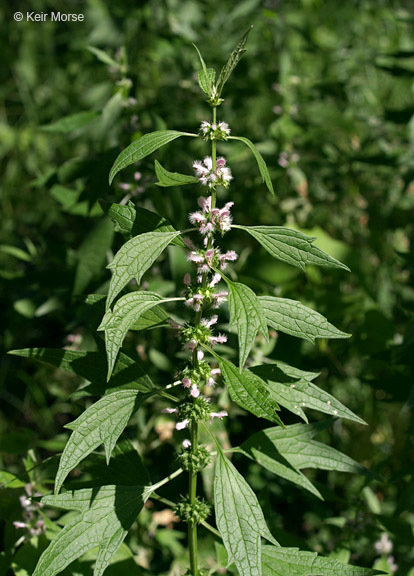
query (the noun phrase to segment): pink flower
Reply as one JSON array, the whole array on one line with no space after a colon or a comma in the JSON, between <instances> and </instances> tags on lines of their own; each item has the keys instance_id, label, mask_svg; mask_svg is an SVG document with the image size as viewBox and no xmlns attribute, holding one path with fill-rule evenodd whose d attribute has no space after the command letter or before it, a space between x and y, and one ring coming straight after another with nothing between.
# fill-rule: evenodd
<instances>
[{"instance_id":1,"label":"pink flower","mask_svg":"<svg viewBox=\"0 0 414 576\"><path fill-rule=\"evenodd\" d=\"M173 408L169 407L162 410L163 413L171 414L179 412L177 408Z\"/></svg>"},{"instance_id":2,"label":"pink flower","mask_svg":"<svg viewBox=\"0 0 414 576\"><path fill-rule=\"evenodd\" d=\"M215 412L211 412L210 415L210 424L214 418L219 418L221 421L224 417L228 416L228 414L226 410L221 410L223 411Z\"/></svg>"},{"instance_id":3,"label":"pink flower","mask_svg":"<svg viewBox=\"0 0 414 576\"><path fill-rule=\"evenodd\" d=\"M194 251L191 251L187 256L187 260L196 263L202 263L203 261L203 256Z\"/></svg>"},{"instance_id":4,"label":"pink flower","mask_svg":"<svg viewBox=\"0 0 414 576\"><path fill-rule=\"evenodd\" d=\"M210 319L202 319L201 322L202 324L208 328L209 328L215 324L217 323L218 317L217 315L213 315Z\"/></svg>"},{"instance_id":5,"label":"pink flower","mask_svg":"<svg viewBox=\"0 0 414 576\"><path fill-rule=\"evenodd\" d=\"M210 374L213 376L221 375L221 371L220 368L215 368L210 371Z\"/></svg>"},{"instance_id":6,"label":"pink flower","mask_svg":"<svg viewBox=\"0 0 414 576\"><path fill-rule=\"evenodd\" d=\"M220 283L221 278L220 274L216 273L215 272L209 284L209 287L214 287L219 281Z\"/></svg>"},{"instance_id":7,"label":"pink flower","mask_svg":"<svg viewBox=\"0 0 414 576\"><path fill-rule=\"evenodd\" d=\"M222 344L227 342L227 338L225 335L221 334L217 335L219 336L211 336L209 339L210 344L213 346L216 344Z\"/></svg>"},{"instance_id":8,"label":"pink flower","mask_svg":"<svg viewBox=\"0 0 414 576\"><path fill-rule=\"evenodd\" d=\"M186 273L184 277L183 281L186 286L190 286L191 284L191 275L188 273Z\"/></svg>"},{"instance_id":9,"label":"pink flower","mask_svg":"<svg viewBox=\"0 0 414 576\"><path fill-rule=\"evenodd\" d=\"M197 353L197 357L198 361L202 361L204 357L204 352L202 350L198 350Z\"/></svg>"},{"instance_id":10,"label":"pink flower","mask_svg":"<svg viewBox=\"0 0 414 576\"><path fill-rule=\"evenodd\" d=\"M197 398L200 394L200 392L196 385L193 385L191 388L190 394L193 398Z\"/></svg>"},{"instance_id":11,"label":"pink flower","mask_svg":"<svg viewBox=\"0 0 414 576\"><path fill-rule=\"evenodd\" d=\"M177 422L175 427L177 431L178 430L181 430L187 428L189 424L189 419L186 419L181 422Z\"/></svg>"},{"instance_id":12,"label":"pink flower","mask_svg":"<svg viewBox=\"0 0 414 576\"><path fill-rule=\"evenodd\" d=\"M27 524L23 522L18 521L14 521L13 524L17 529L24 529L28 527L28 524Z\"/></svg>"},{"instance_id":13,"label":"pink flower","mask_svg":"<svg viewBox=\"0 0 414 576\"><path fill-rule=\"evenodd\" d=\"M228 292L226 291L222 291L224 292L217 293L213 293L212 296L213 302L213 306L214 308L218 308L221 304L227 300Z\"/></svg>"},{"instance_id":14,"label":"pink flower","mask_svg":"<svg viewBox=\"0 0 414 576\"><path fill-rule=\"evenodd\" d=\"M186 449L190 448L191 446L191 441L189 439L185 439L182 443L183 448Z\"/></svg>"},{"instance_id":15,"label":"pink flower","mask_svg":"<svg viewBox=\"0 0 414 576\"><path fill-rule=\"evenodd\" d=\"M186 388L190 388L192 384L192 382L190 378L186 377L182 379L182 385Z\"/></svg>"}]
</instances>

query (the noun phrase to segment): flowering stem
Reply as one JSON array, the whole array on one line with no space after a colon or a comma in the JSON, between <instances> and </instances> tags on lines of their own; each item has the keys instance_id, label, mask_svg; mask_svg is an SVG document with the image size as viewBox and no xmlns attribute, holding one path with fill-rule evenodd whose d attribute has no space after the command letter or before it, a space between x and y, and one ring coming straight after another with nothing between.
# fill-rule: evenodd
<instances>
[{"instance_id":1,"label":"flowering stem","mask_svg":"<svg viewBox=\"0 0 414 576\"><path fill-rule=\"evenodd\" d=\"M188 525L189 551L190 557L190 565L192 576L198 576L197 531L197 524L191 521ZM197 488L197 473L189 472L189 498L191 506L194 507L195 503ZM198 453L198 425L197 421L193 420L190 425L191 431L191 449L193 454Z\"/></svg>"}]
</instances>

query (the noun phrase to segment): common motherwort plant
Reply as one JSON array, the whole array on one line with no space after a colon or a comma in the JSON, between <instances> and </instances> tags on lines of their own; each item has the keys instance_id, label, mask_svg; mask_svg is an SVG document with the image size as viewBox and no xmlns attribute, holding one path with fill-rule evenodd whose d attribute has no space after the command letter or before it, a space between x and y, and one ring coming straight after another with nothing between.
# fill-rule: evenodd
<instances>
[{"instance_id":1,"label":"common motherwort plant","mask_svg":"<svg viewBox=\"0 0 414 576\"><path fill-rule=\"evenodd\" d=\"M248 286L229 278L228 269L238 258L237 252L220 248L221 238L236 228L250 234L273 257L304 270L307 264L346 269L344 265L313 245L314 238L281 226L244 226L233 223L231 194L232 172L225 158L217 153L221 142L242 141L255 156L264 184L273 195L271 178L262 156L250 140L234 134L226 122L218 118L223 88L245 50L247 31L216 79L215 70L207 68L200 53L201 68L197 80L212 110L212 118L202 122L198 134L169 130L156 131L138 138L118 156L110 173L110 183L118 172L179 137L202 138L206 144L206 156L193 162L194 175L173 174L156 161L155 166L159 186L199 185L197 205L189 216L190 228L180 231L156 214L132 205L111 205L107 211L118 229L130 238L117 253L109 266L112 272L106 302L106 310L98 330L105 334L108 390L77 419L66 427L73 431L60 458L54 494L43 497L42 504L75 512L70 516L40 558L33 576L55 576L93 547L98 549L93 575L101 576L115 555L148 498L168 503L188 528L189 573L195 576L215 573L200 566L197 543L198 531L207 529L225 546L229 570L242 576L307 576L312 575L367 576L374 571L350 566L306 552L280 546L269 529L255 493L231 461L215 435L213 421L227 419L227 411L217 408L216 383L226 387L232 401L244 410L275 425L252 435L240 446L227 452L238 452L264 468L321 498L320 492L300 470L307 467L368 474L364 468L341 453L314 440L314 436L333 421L309 424L304 409L311 408L332 416L363 422L355 414L312 382L317 375L280 362L268 361L262 365L245 367L259 331L267 340L269 328L308 340L348 337L315 311L294 300L257 294ZM175 415L175 429L189 432L179 449L177 471L153 485L135 450L126 440L118 441L132 415L154 394L166 399L165 413ZM167 319L172 302L178 307L169 328L178 331L185 360L167 387L157 387L134 360L120 350L128 330L145 330ZM170 243L182 248L194 271L184 275L182 293L173 299L139 288L124 292L134 278L139 287L143 276ZM103 443L108 464L113 455L127 458L127 467L88 488L61 491L68 474ZM93 384L102 380L99 352L36 350L15 351L81 374ZM232 363L225 352L226 334L217 330L219 316L228 308L230 330L238 333L238 364ZM188 492L173 504L156 493L169 481L185 472L188 476ZM215 466L213 499L207 499L199 492L199 473L210 464ZM281 406L306 422L285 426L279 414ZM87 298L91 304L98 303L103 296L93 295ZM201 436L208 439L208 443L200 443Z\"/></svg>"}]
</instances>

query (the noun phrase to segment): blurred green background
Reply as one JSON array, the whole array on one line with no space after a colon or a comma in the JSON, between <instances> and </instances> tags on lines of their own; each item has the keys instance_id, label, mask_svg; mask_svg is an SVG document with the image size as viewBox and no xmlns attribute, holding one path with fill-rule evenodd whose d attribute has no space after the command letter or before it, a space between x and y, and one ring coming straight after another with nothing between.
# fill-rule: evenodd
<instances>
[{"instance_id":1,"label":"blurred green background","mask_svg":"<svg viewBox=\"0 0 414 576\"><path fill-rule=\"evenodd\" d=\"M265 189L252 156L242 146L221 145L236 178L230 192L237 224L289 225L318 237L317 245L350 266L351 274L314 268L304 273L277 262L244 235L228 234L224 243L241 253L234 272L258 293L272 292L313 306L339 328L354 335L349 341L317 341L316 347L282 334L273 334L270 345L259 341L252 360L259 361L264 354L304 369L322 371L318 383L364 419L368 427L338 421L323 439L383 477L381 482L316 470L308 473L325 497L323 502L237 456L235 462L256 491L274 535L283 543L402 576L414 574L413 387L414 347L414 232L414 47L412 2L377 0L322 1L190 0L52 2L42 1L1 8L0 157L1 166L0 299L2 334L0 380L0 481L6 484L0 493L0 576L28 576L46 542L45 536L31 537L13 525L22 515L20 499L28 482L39 492L48 491L68 432L62 426L81 413L91 399L72 395L83 382L65 372L4 354L10 349L38 346L95 350L94 329L97 324L82 301L82 295L106 292L110 272L104 268L122 242L98 201L132 202L168 217L177 227L187 227L187 213L194 208L197 194L193 187L163 189L155 186L154 157L169 170L190 174L192 161L207 152L202 142L177 141L121 174L110 189L106 178L118 151L145 132L167 128L193 132L211 114L195 79L199 61L191 42L196 42L208 64L219 70L246 29L253 24L245 56L226 86L219 118L228 122L234 135L244 135L257 144L268 164L277 195L272 199ZM185 526L177 525L161 504L153 503L133 527L122 559L122 575L184 574ZM172 420L159 414L163 404L156 401L139 411L128 429L155 481L176 468ZM169 384L179 344L166 330L131 334L125 344L130 355L139 355L156 383ZM170 295L180 292L186 264L178 249L172 247L144 279L151 288ZM264 425L234 408L223 391L219 403L231 413L220 433L224 443L236 444ZM85 13L84 23L13 21L14 9ZM212 570L221 559L210 538L202 532L201 551ZM186 487L182 476L163 491L172 500ZM91 574L88 560L64 571L66 575ZM204 473L204 491L211 494L211 473ZM394 546L376 544L382 538ZM285 423L296 422L287 413Z\"/></svg>"}]
</instances>

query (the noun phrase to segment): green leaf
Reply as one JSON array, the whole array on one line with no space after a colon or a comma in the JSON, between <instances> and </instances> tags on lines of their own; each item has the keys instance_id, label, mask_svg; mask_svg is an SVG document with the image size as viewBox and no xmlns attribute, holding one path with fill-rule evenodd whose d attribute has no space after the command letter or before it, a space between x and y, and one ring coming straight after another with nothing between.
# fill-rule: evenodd
<instances>
[{"instance_id":1,"label":"green leaf","mask_svg":"<svg viewBox=\"0 0 414 576\"><path fill-rule=\"evenodd\" d=\"M111 376L118 352L121 346L127 332L139 319L142 314L156 305L181 299L180 298L164 299L159 295L153 292L137 291L128 294L120 298L115 305L113 311L109 310L106 313L98 329L105 331L105 338L108 362L108 372L107 381Z\"/></svg>"},{"instance_id":2,"label":"green leaf","mask_svg":"<svg viewBox=\"0 0 414 576\"><path fill-rule=\"evenodd\" d=\"M197 52L200 62L202 66L202 70L198 72L198 80L200 88L208 95L211 95L213 90L215 78L215 71L212 69L207 69L205 62L197 46L193 42L193 45Z\"/></svg>"},{"instance_id":3,"label":"green leaf","mask_svg":"<svg viewBox=\"0 0 414 576\"><path fill-rule=\"evenodd\" d=\"M327 267L344 269L349 271L348 267L330 256L312 244L316 238L305 235L301 232L292 229L276 226L255 226L251 227L236 225L231 227L244 230L250 234L274 257L287 263L305 270L305 266L310 264Z\"/></svg>"},{"instance_id":4,"label":"green leaf","mask_svg":"<svg viewBox=\"0 0 414 576\"><path fill-rule=\"evenodd\" d=\"M216 518L217 525L228 553L228 565L234 562L240 574L244 576L261 576L261 536L278 545L270 532L265 521L262 510L254 493L243 477L219 448L214 481L214 491Z\"/></svg>"},{"instance_id":5,"label":"green leaf","mask_svg":"<svg viewBox=\"0 0 414 576\"><path fill-rule=\"evenodd\" d=\"M66 445L61 457L55 483L55 493L58 493L67 475L87 456L100 445L104 444L106 459L108 464L112 452L119 437L127 425L132 414L136 412L149 395L143 395L134 389L114 392L102 398L90 407L78 418L73 422L65 426L73 431Z\"/></svg>"},{"instance_id":6,"label":"green leaf","mask_svg":"<svg viewBox=\"0 0 414 576\"><path fill-rule=\"evenodd\" d=\"M7 254L25 262L29 262L32 261L32 258L30 254L29 254L25 251L17 247L9 245L3 245L0 245L0 252Z\"/></svg>"},{"instance_id":7,"label":"green leaf","mask_svg":"<svg viewBox=\"0 0 414 576\"><path fill-rule=\"evenodd\" d=\"M296 548L286 548L270 546L264 546L262 552L262 560L263 576L371 576L381 573L375 570L353 566L341 563L337 560L333 560L317 556L317 553L300 551Z\"/></svg>"},{"instance_id":8,"label":"green leaf","mask_svg":"<svg viewBox=\"0 0 414 576\"><path fill-rule=\"evenodd\" d=\"M254 292L247 286L241 283L231 282L228 278L224 278L229 288L228 303L230 315L230 328L236 326L238 331L239 347L239 366L241 371L245 363L256 338L259 329L268 341L268 335L266 319L260 301Z\"/></svg>"},{"instance_id":9,"label":"green leaf","mask_svg":"<svg viewBox=\"0 0 414 576\"><path fill-rule=\"evenodd\" d=\"M263 181L266 185L271 194L274 195L274 191L273 186L267 166L263 158L260 153L256 147L248 138L242 137L229 136L228 139L240 141L247 145L255 157L258 165L261 176Z\"/></svg>"},{"instance_id":10,"label":"green leaf","mask_svg":"<svg viewBox=\"0 0 414 576\"><path fill-rule=\"evenodd\" d=\"M43 131L50 132L66 134L85 127L98 117L101 113L94 111L86 111L64 117L51 124L42 126L41 128Z\"/></svg>"},{"instance_id":11,"label":"green leaf","mask_svg":"<svg viewBox=\"0 0 414 576\"><path fill-rule=\"evenodd\" d=\"M90 52L94 55L95 55L98 60L105 64L116 69L120 69L120 63L115 60L111 57L104 51L95 47L89 46L87 46L87 50Z\"/></svg>"},{"instance_id":12,"label":"green leaf","mask_svg":"<svg viewBox=\"0 0 414 576\"><path fill-rule=\"evenodd\" d=\"M361 475L375 477L370 471L344 454L331 447L313 440L313 436L331 422L323 422L315 424L297 424L288 426L283 429L279 427L265 429L255 434L242 444L241 449L249 454L261 465L272 472L300 485L316 494L316 488L312 490L306 485L293 475L289 476L286 470L286 462L297 471L308 468L312 468L360 474ZM281 464L285 466L284 470Z\"/></svg>"},{"instance_id":13,"label":"green leaf","mask_svg":"<svg viewBox=\"0 0 414 576\"><path fill-rule=\"evenodd\" d=\"M112 262L108 266L113 272L109 287L107 301L107 309L110 307L113 301L124 287L135 277L137 284L139 284L143 275L152 265L158 257L171 242L175 238L181 233L177 231L171 232L149 232L134 237L122 246L115 256Z\"/></svg>"},{"instance_id":14,"label":"green leaf","mask_svg":"<svg viewBox=\"0 0 414 576\"><path fill-rule=\"evenodd\" d=\"M104 265L106 261L106 256L112 245L113 235L113 228L110 222L104 218L96 223L92 229L87 235L79 248L77 256L78 258L73 289L73 295L81 294L94 279L100 277Z\"/></svg>"},{"instance_id":15,"label":"green leaf","mask_svg":"<svg viewBox=\"0 0 414 576\"><path fill-rule=\"evenodd\" d=\"M227 62L223 67L220 73L217 83L217 95L220 96L224 86L239 62L245 51L245 46L250 32L253 26L251 26L244 35L231 54Z\"/></svg>"},{"instance_id":16,"label":"green leaf","mask_svg":"<svg viewBox=\"0 0 414 576\"><path fill-rule=\"evenodd\" d=\"M179 137L184 136L197 137L196 134L189 133L172 130L163 130L146 134L140 138L131 143L127 148L122 151L116 159L109 175L109 184L111 184L116 174L126 167L146 157L156 150Z\"/></svg>"},{"instance_id":17,"label":"green leaf","mask_svg":"<svg viewBox=\"0 0 414 576\"><path fill-rule=\"evenodd\" d=\"M183 175L176 172L170 172L165 169L158 161L155 161L155 170L159 181L155 183L159 186L164 187L178 186L188 184L195 184L199 182L198 178L190 175Z\"/></svg>"},{"instance_id":18,"label":"green leaf","mask_svg":"<svg viewBox=\"0 0 414 576\"><path fill-rule=\"evenodd\" d=\"M103 210L109 217L115 226L114 230L121 233L128 239L139 234L153 231L164 232L171 232L175 231L169 220L158 214L147 209L135 206L130 200L127 205L113 204L101 200L100 204ZM184 246L183 240L178 236L171 243L175 245Z\"/></svg>"},{"instance_id":19,"label":"green leaf","mask_svg":"<svg viewBox=\"0 0 414 576\"><path fill-rule=\"evenodd\" d=\"M215 80L216 74L215 69L209 68L207 69L198 71L197 75L198 77L198 81L199 85L203 92L207 94L208 96L212 96Z\"/></svg>"},{"instance_id":20,"label":"green leaf","mask_svg":"<svg viewBox=\"0 0 414 576\"><path fill-rule=\"evenodd\" d=\"M280 405L308 422L307 416L304 412L304 408L311 409L337 417L344 418L363 424L367 424L340 402L327 392L321 389L310 381L319 375L318 373L309 373L303 372L304 376L300 376L301 371L281 363L272 364L252 367L249 369L255 374L265 381L270 394ZM311 375L311 377L305 375L307 374Z\"/></svg>"},{"instance_id":21,"label":"green leaf","mask_svg":"<svg viewBox=\"0 0 414 576\"><path fill-rule=\"evenodd\" d=\"M297 337L302 338L314 343L316 338L347 338L352 335L344 333L328 322L326 318L317 312L294 300L269 296L263 296L258 298L262 307L267 325L277 330Z\"/></svg>"},{"instance_id":22,"label":"green leaf","mask_svg":"<svg viewBox=\"0 0 414 576\"><path fill-rule=\"evenodd\" d=\"M275 411L280 409L277 403L272 401L264 382L257 376L248 370L244 370L240 373L236 366L227 360L217 357L218 359L223 378L231 397L233 401L246 410L261 418L265 418L273 422L283 425L280 419Z\"/></svg>"},{"instance_id":23,"label":"green leaf","mask_svg":"<svg viewBox=\"0 0 414 576\"><path fill-rule=\"evenodd\" d=\"M144 393L149 392L155 388L154 384L146 373L139 359L133 359L121 352L114 368L114 373L109 388L106 382L106 355L104 349L97 352L59 349L37 348L28 348L30 349L12 350L8 354L30 358L38 362L53 366L79 376L94 384L87 389L92 393L99 394L107 394L118 389L132 389Z\"/></svg>"},{"instance_id":24,"label":"green leaf","mask_svg":"<svg viewBox=\"0 0 414 576\"><path fill-rule=\"evenodd\" d=\"M143 507L142 492L143 486L121 486L111 485L98 488L85 489L66 493L56 496L45 496L42 500L42 504L79 512L64 527L52 541L40 558L35 570L32 576L54 576L62 571L75 560L94 547L99 546L94 572L94 576L101 576L111 560L121 545L128 531Z\"/></svg>"}]
</instances>

